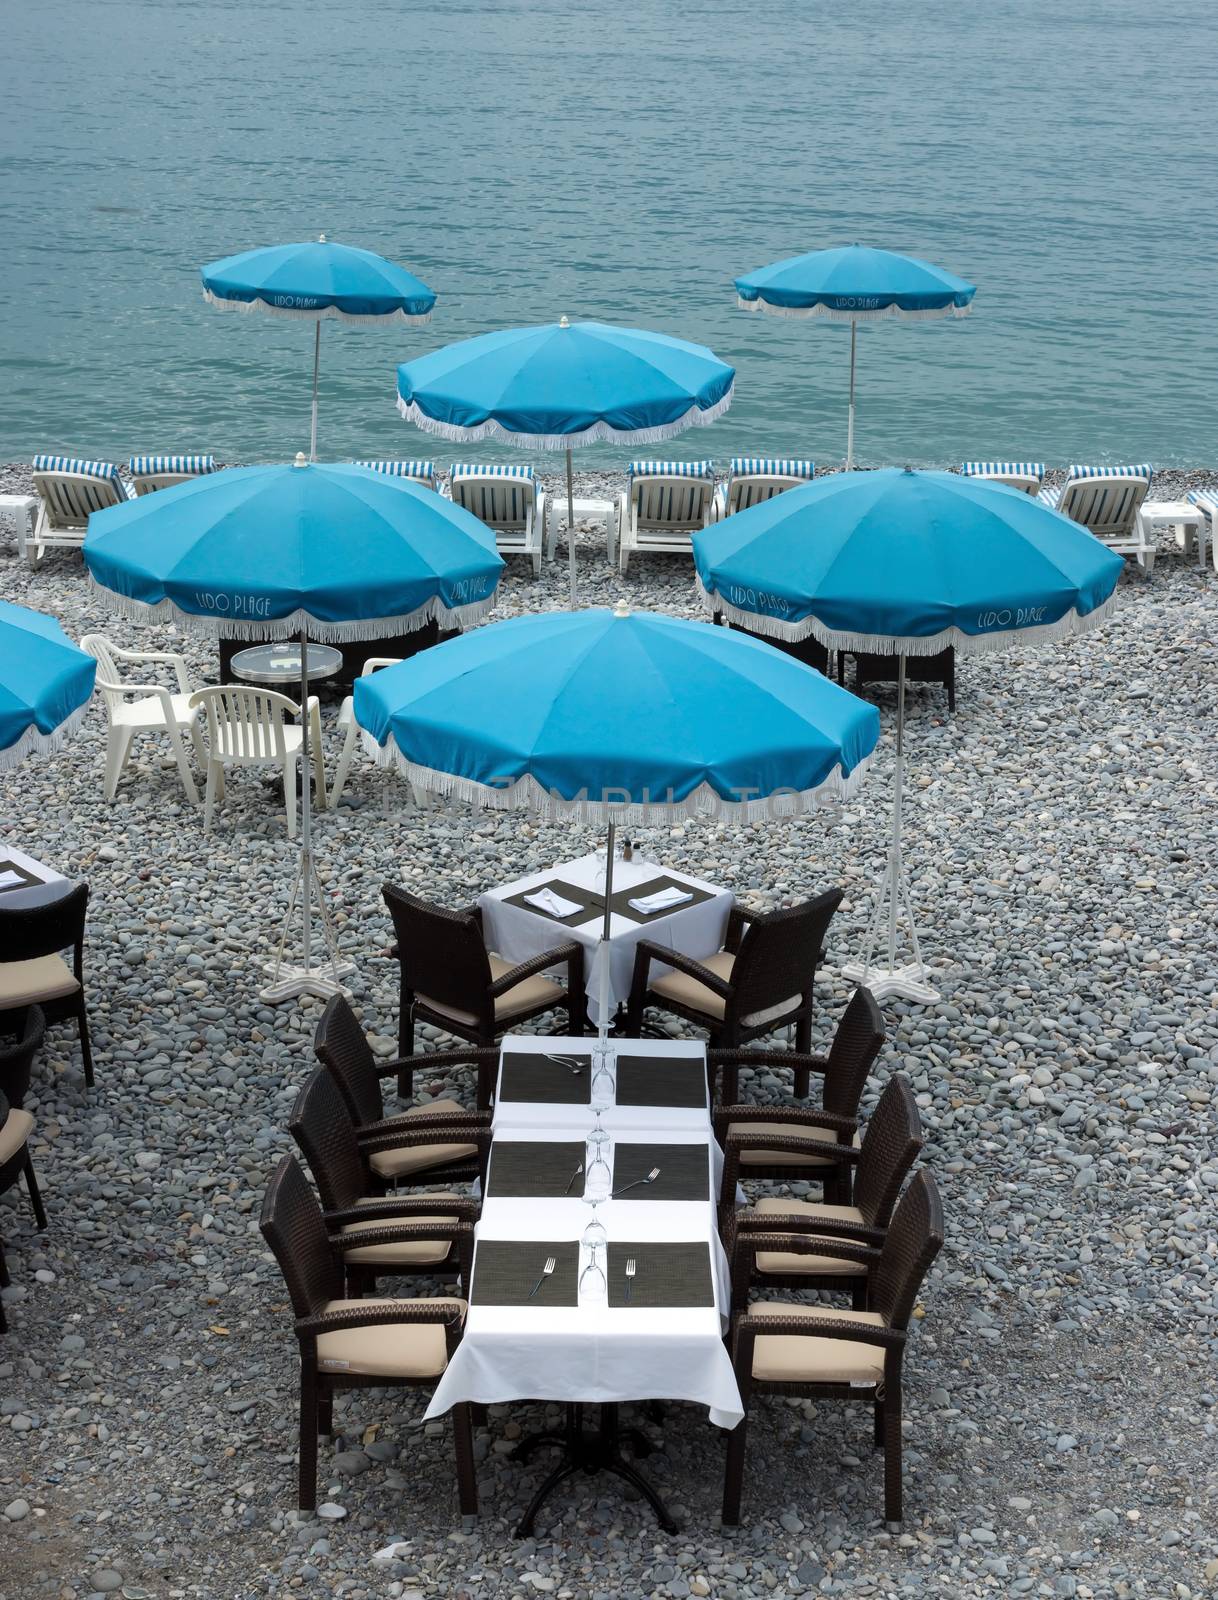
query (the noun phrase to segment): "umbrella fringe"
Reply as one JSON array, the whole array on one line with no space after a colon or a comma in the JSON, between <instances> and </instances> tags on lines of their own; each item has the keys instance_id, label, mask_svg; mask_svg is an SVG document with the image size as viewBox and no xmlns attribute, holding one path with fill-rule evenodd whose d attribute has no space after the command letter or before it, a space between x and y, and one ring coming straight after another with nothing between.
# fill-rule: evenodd
<instances>
[{"instance_id":1,"label":"umbrella fringe","mask_svg":"<svg viewBox=\"0 0 1218 1600\"><path fill-rule=\"evenodd\" d=\"M456 443L473 443L491 439L539 451L555 452L603 441L634 446L662 443L695 426L707 426L718 420L731 405L734 395L734 381L722 398L709 408L702 408L695 403L683 416L672 422L642 429L617 429L602 421L574 434L538 434L520 433L504 428L495 418L469 428L432 418L422 411L416 401L407 402L399 395L397 405L401 416L425 432Z\"/></svg>"},{"instance_id":2,"label":"umbrella fringe","mask_svg":"<svg viewBox=\"0 0 1218 1600\"><path fill-rule=\"evenodd\" d=\"M83 721L88 710L88 701L49 733L43 733L34 725L29 726L16 742L0 751L0 771L7 771L19 766L31 753L48 754L56 752L76 733Z\"/></svg>"},{"instance_id":3,"label":"umbrella fringe","mask_svg":"<svg viewBox=\"0 0 1218 1600\"><path fill-rule=\"evenodd\" d=\"M219 309L247 313L257 310L276 316L316 322L325 319L335 319L358 325L381 325L396 321L414 325L431 321L431 311L424 313L409 313L400 308L392 312L380 314L352 314L332 305L316 310L276 306L257 296L248 301L235 300L215 295L210 289L204 288L203 297L207 303Z\"/></svg>"},{"instance_id":4,"label":"umbrella fringe","mask_svg":"<svg viewBox=\"0 0 1218 1600\"><path fill-rule=\"evenodd\" d=\"M809 307L780 306L766 301L759 296L756 300L747 300L737 295L737 307L742 310L800 319L815 318L839 322L891 320L935 320L947 317L962 317L970 314L971 304L916 310L904 310L894 305L876 309L854 310L839 310L819 303Z\"/></svg>"},{"instance_id":5,"label":"umbrella fringe","mask_svg":"<svg viewBox=\"0 0 1218 1600\"><path fill-rule=\"evenodd\" d=\"M811 616L791 622L733 606L714 590L708 591L698 576L696 585L705 607L749 632L792 643L814 637L827 648L851 652L914 656L935 656L950 645L963 655L991 654L1021 646L1039 647L1063 638L1085 634L1105 622L1116 608L1116 592L1086 615L1071 610L1054 623L1018 628L1009 628L978 635L968 634L954 626L924 637L906 637L833 630Z\"/></svg>"},{"instance_id":6,"label":"umbrella fringe","mask_svg":"<svg viewBox=\"0 0 1218 1600\"><path fill-rule=\"evenodd\" d=\"M495 594L475 603L451 607L435 597L411 612L394 616L343 621L321 619L302 609L278 619L237 619L217 614L200 615L182 610L169 597L153 605L127 596L100 584L90 573L90 588L109 610L136 623L174 623L188 631L255 642L297 637L303 629L313 642L338 644L380 639L414 631L434 621L443 626L464 629L482 620L495 605Z\"/></svg>"},{"instance_id":7,"label":"umbrella fringe","mask_svg":"<svg viewBox=\"0 0 1218 1600\"><path fill-rule=\"evenodd\" d=\"M838 767L816 787L800 791L783 790L765 798L743 801L727 800L705 782L683 800L636 802L600 802L581 797L566 799L543 787L529 774L502 788L423 766L404 756L391 734L383 747L365 729L362 742L366 753L381 767L397 769L415 787L491 810L527 810L542 819L572 818L600 825L611 821L642 826L676 818L717 817L744 824L835 808L853 797L871 764L872 755L865 756L847 777Z\"/></svg>"}]
</instances>

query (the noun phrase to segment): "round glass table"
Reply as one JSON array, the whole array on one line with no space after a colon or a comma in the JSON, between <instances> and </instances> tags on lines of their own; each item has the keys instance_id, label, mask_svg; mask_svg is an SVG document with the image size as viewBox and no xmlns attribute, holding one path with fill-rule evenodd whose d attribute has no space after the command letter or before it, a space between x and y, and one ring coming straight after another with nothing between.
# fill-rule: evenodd
<instances>
[{"instance_id":1,"label":"round glass table","mask_svg":"<svg viewBox=\"0 0 1218 1600\"><path fill-rule=\"evenodd\" d=\"M301 676L301 648L298 642L284 641L256 646L239 651L232 657L231 670L237 677L249 682L264 685L299 687ZM340 670L343 658L339 650L331 646L310 642L307 646L306 674L310 681L331 676Z\"/></svg>"}]
</instances>

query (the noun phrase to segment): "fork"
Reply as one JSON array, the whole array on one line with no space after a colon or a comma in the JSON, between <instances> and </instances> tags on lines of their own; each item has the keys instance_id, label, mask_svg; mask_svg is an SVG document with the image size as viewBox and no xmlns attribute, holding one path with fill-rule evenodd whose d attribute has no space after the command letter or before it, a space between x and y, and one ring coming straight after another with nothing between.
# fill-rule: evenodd
<instances>
[{"instance_id":1,"label":"fork","mask_svg":"<svg viewBox=\"0 0 1218 1600\"><path fill-rule=\"evenodd\" d=\"M578 1060L559 1055L546 1053L544 1059L566 1067L574 1075L581 1075L585 1069L584 1064Z\"/></svg>"},{"instance_id":2,"label":"fork","mask_svg":"<svg viewBox=\"0 0 1218 1600\"><path fill-rule=\"evenodd\" d=\"M572 1187L576 1180L584 1171L584 1163L581 1161L572 1174L563 1192L565 1197L570 1194Z\"/></svg>"},{"instance_id":3,"label":"fork","mask_svg":"<svg viewBox=\"0 0 1218 1600\"><path fill-rule=\"evenodd\" d=\"M544 1264L542 1272L527 1298L532 1298L539 1290L546 1278L553 1274L556 1268L556 1257L548 1256Z\"/></svg>"},{"instance_id":4,"label":"fork","mask_svg":"<svg viewBox=\"0 0 1218 1600\"><path fill-rule=\"evenodd\" d=\"M660 1174L661 1169L657 1166L652 1168L646 1176L625 1185L621 1188L612 1192L611 1198L615 1198L635 1187L648 1185L654 1182Z\"/></svg>"},{"instance_id":5,"label":"fork","mask_svg":"<svg viewBox=\"0 0 1218 1600\"><path fill-rule=\"evenodd\" d=\"M626 1303L630 1303L631 1298L632 1282L636 1274L637 1267L635 1258L628 1258L625 1267L625 1277L626 1281L625 1298Z\"/></svg>"}]
</instances>

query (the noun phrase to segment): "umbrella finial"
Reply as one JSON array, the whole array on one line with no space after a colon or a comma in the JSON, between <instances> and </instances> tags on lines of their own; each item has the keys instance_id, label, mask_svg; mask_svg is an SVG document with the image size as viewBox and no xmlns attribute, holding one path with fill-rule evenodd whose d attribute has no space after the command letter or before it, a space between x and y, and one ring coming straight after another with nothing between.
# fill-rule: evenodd
<instances>
[{"instance_id":1,"label":"umbrella finial","mask_svg":"<svg viewBox=\"0 0 1218 1600\"><path fill-rule=\"evenodd\" d=\"M628 618L631 614L630 606L623 600L619 600L614 609L613 614L615 618Z\"/></svg>"},{"instance_id":2,"label":"umbrella finial","mask_svg":"<svg viewBox=\"0 0 1218 1600\"><path fill-rule=\"evenodd\" d=\"M565 314L560 317L559 327L564 329L569 328L570 324L567 316Z\"/></svg>"},{"instance_id":3,"label":"umbrella finial","mask_svg":"<svg viewBox=\"0 0 1218 1600\"><path fill-rule=\"evenodd\" d=\"M302 468L308 466L308 461L306 455L302 452L297 452L294 464L295 468Z\"/></svg>"},{"instance_id":4,"label":"umbrella finial","mask_svg":"<svg viewBox=\"0 0 1218 1600\"><path fill-rule=\"evenodd\" d=\"M327 242L326 235L323 231L319 236L318 243L323 243Z\"/></svg>"},{"instance_id":5,"label":"umbrella finial","mask_svg":"<svg viewBox=\"0 0 1218 1600\"><path fill-rule=\"evenodd\" d=\"M904 469L904 473L912 475L914 470L910 464L906 463Z\"/></svg>"}]
</instances>

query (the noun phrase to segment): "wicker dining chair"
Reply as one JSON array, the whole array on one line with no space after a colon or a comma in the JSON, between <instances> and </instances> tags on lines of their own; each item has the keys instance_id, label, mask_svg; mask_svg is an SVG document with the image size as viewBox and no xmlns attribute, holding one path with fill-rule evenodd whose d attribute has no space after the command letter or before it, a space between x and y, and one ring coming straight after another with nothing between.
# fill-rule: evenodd
<instances>
[{"instance_id":1,"label":"wicker dining chair","mask_svg":"<svg viewBox=\"0 0 1218 1600\"><path fill-rule=\"evenodd\" d=\"M439 1277L454 1277L462 1270L457 1243L449 1237L438 1238L428 1230L430 1218L446 1229L461 1221L474 1224L480 1212L478 1201L449 1192L410 1197L384 1196L381 1185L370 1172L341 1093L329 1071L319 1065L300 1090L289 1118L289 1129L310 1167L321 1199L324 1220L344 1264L348 1294L354 1299L374 1291L379 1276L426 1274ZM489 1152L490 1129L479 1130L485 1147ZM381 1242L364 1242L372 1234Z\"/></svg>"},{"instance_id":2,"label":"wicker dining chair","mask_svg":"<svg viewBox=\"0 0 1218 1600\"><path fill-rule=\"evenodd\" d=\"M22 1107L29 1088L32 1062L43 1040L46 1025L43 1014L37 1006L31 1006L19 1020L19 1030L14 1041L0 1048L0 1106L7 1106L7 1116L0 1110L0 1195L11 1188L24 1176L36 1226L40 1231L46 1229L47 1221L29 1148L29 1140L34 1128L34 1117ZM5 1261L3 1243L0 1237L0 1288L7 1288L11 1281ZM3 1303L0 1299L0 1333L7 1331Z\"/></svg>"},{"instance_id":3,"label":"wicker dining chair","mask_svg":"<svg viewBox=\"0 0 1218 1600\"><path fill-rule=\"evenodd\" d=\"M769 1073L783 1067L794 1071L794 1095L806 1099L812 1072L822 1078L821 1102L826 1112L854 1116L869 1072L887 1036L882 1014L870 991L862 986L853 995L835 1031L834 1038L826 1055L753 1048L708 1050L708 1071L718 1086L718 1096L725 1107L739 1103L739 1072L742 1066Z\"/></svg>"},{"instance_id":4,"label":"wicker dining chair","mask_svg":"<svg viewBox=\"0 0 1218 1600\"><path fill-rule=\"evenodd\" d=\"M729 914L723 949L699 961L646 939L637 943L626 1030L633 1037L641 1036L645 1006L668 1010L709 1031L711 1048L730 1048L793 1024L797 1053L810 1052L816 972L828 927L844 895L836 888L798 906L757 914L736 904ZM807 1094L807 1072L797 1073L796 1093ZM675 969L653 978L649 972L654 962Z\"/></svg>"},{"instance_id":5,"label":"wicker dining chair","mask_svg":"<svg viewBox=\"0 0 1218 1600\"><path fill-rule=\"evenodd\" d=\"M734 1317L731 1332L732 1358L745 1416L729 1436L722 1517L728 1527L739 1524L749 1410L755 1394L768 1393L797 1398L872 1399L875 1443L884 1450L885 1519L897 1523L903 1514L901 1441L903 1360L908 1328L920 1286L944 1239L940 1196L932 1176L920 1170L900 1199L882 1248L791 1233L739 1234L731 1274L748 1279L758 1253L796 1252L858 1260L867 1266L867 1310L768 1300L751 1302L744 1314Z\"/></svg>"},{"instance_id":6,"label":"wicker dining chair","mask_svg":"<svg viewBox=\"0 0 1218 1600\"><path fill-rule=\"evenodd\" d=\"M343 1267L331 1244L322 1213L297 1160L284 1155L267 1189L259 1226L283 1273L294 1313L300 1356L299 1506L303 1511L316 1509L318 1433L332 1434L332 1396L339 1387L431 1386L441 1377L461 1338L466 1302L459 1298L345 1299ZM470 1407L462 1402L452 1412L461 1514L477 1515L477 1496ZM466 1283L472 1258L472 1229L465 1220L445 1229L438 1221L428 1225L467 1251Z\"/></svg>"},{"instance_id":7,"label":"wicker dining chair","mask_svg":"<svg viewBox=\"0 0 1218 1600\"><path fill-rule=\"evenodd\" d=\"M22 1009L34 1005L41 1007L48 1022L72 1015L78 1022L85 1082L91 1087L94 1077L84 992L83 953L89 886L85 881L69 885L40 903L20 906L0 905L0 1012ZM61 953L70 946L74 954L69 968Z\"/></svg>"},{"instance_id":8,"label":"wicker dining chair","mask_svg":"<svg viewBox=\"0 0 1218 1600\"><path fill-rule=\"evenodd\" d=\"M382 891L394 923L396 943L392 951L400 964L399 1091L408 1099L411 1092L410 1059L414 1054L414 1023L424 1021L484 1048L492 1046L499 1035L524 1021L556 1008L568 1012L568 1033L582 1035L587 1023L583 946L570 940L516 966L487 951L479 908L449 911L387 883ZM557 966L566 966L566 989L542 975Z\"/></svg>"},{"instance_id":9,"label":"wicker dining chair","mask_svg":"<svg viewBox=\"0 0 1218 1600\"><path fill-rule=\"evenodd\" d=\"M468 1135L468 1129L490 1125L489 1107L499 1056L498 1049L460 1048L406 1060L378 1061L348 1001L341 993L328 1001L315 1034L314 1050L340 1090L360 1145L371 1145L367 1158L374 1176L383 1184L467 1182L477 1175L477 1146ZM420 1063L442 1075L455 1066L474 1066L478 1074L477 1112L446 1096L387 1116L380 1081ZM405 1130L430 1130L430 1142L386 1143L384 1136Z\"/></svg>"},{"instance_id":10,"label":"wicker dining chair","mask_svg":"<svg viewBox=\"0 0 1218 1600\"><path fill-rule=\"evenodd\" d=\"M742 1153L756 1135L738 1133L727 1137L721 1193L722 1232L728 1256L733 1252L735 1239L741 1232L787 1232L842 1239L876 1247L883 1244L901 1186L923 1146L920 1117L908 1080L899 1073L890 1079L866 1125L860 1146L833 1146L841 1160L854 1163L854 1180L848 1203L815 1203L782 1196L765 1196L745 1210L737 1211L734 1203ZM765 1287L850 1292L856 1309L866 1308L867 1275L865 1265L842 1258L788 1253L763 1252L754 1259L757 1282ZM748 1279L732 1280L733 1310L744 1311L749 1291Z\"/></svg>"}]
</instances>

